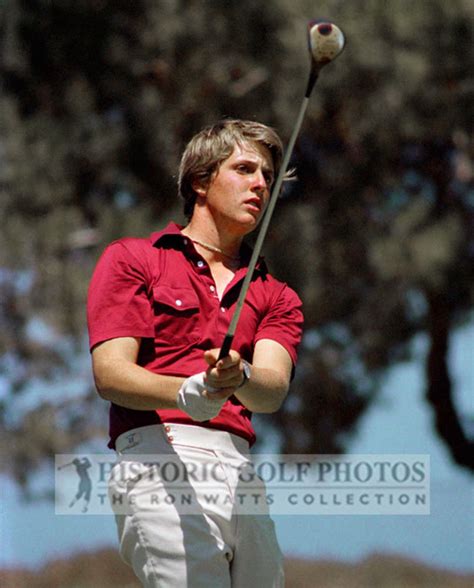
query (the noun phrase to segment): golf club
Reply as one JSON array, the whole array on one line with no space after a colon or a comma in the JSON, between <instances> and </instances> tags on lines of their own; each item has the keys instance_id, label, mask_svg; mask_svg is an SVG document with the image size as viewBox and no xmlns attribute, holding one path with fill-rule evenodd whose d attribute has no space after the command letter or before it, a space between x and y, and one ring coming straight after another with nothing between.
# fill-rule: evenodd
<instances>
[{"instance_id":1,"label":"golf club","mask_svg":"<svg viewBox=\"0 0 474 588\"><path fill-rule=\"evenodd\" d=\"M229 354L244 303L271 219L289 163L308 105L310 96L320 73L321 69L336 58L343 50L345 43L345 38L340 28L330 22L318 20L313 20L308 23L308 44L311 61L311 67L306 91L276 180L267 207L256 241L246 274L240 291L235 310L220 350L219 359L221 359Z\"/></svg>"}]
</instances>

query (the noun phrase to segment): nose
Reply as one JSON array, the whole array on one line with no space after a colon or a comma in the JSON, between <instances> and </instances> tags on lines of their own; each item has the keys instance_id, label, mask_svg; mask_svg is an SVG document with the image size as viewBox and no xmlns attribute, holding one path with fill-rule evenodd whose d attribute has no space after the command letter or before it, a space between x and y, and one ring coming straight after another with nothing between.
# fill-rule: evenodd
<instances>
[{"instance_id":1,"label":"nose","mask_svg":"<svg viewBox=\"0 0 474 588\"><path fill-rule=\"evenodd\" d=\"M269 188L266 178L262 170L259 169L255 171L253 181L252 189L257 193L263 195Z\"/></svg>"}]
</instances>

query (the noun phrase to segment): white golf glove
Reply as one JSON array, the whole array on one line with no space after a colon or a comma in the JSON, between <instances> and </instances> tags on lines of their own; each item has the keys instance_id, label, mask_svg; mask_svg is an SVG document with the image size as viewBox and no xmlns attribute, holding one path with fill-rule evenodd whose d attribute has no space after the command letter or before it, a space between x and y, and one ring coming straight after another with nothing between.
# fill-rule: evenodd
<instances>
[{"instance_id":1,"label":"white golf glove","mask_svg":"<svg viewBox=\"0 0 474 588\"><path fill-rule=\"evenodd\" d=\"M201 372L186 379L179 390L177 400L178 407L189 415L194 421L203 421L212 419L218 415L226 399L218 400L212 400L202 395L206 389L210 392L217 392L217 389L205 384L204 380L205 372Z\"/></svg>"}]
</instances>

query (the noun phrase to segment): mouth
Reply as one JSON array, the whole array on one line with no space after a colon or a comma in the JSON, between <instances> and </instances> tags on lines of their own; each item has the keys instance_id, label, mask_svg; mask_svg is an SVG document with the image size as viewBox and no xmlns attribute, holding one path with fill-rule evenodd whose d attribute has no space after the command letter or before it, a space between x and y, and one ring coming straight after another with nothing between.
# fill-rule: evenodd
<instances>
[{"instance_id":1,"label":"mouth","mask_svg":"<svg viewBox=\"0 0 474 588\"><path fill-rule=\"evenodd\" d=\"M244 202L244 207L245 205L248 209L248 210L256 214L260 214L262 210L262 201L258 198L250 198Z\"/></svg>"}]
</instances>

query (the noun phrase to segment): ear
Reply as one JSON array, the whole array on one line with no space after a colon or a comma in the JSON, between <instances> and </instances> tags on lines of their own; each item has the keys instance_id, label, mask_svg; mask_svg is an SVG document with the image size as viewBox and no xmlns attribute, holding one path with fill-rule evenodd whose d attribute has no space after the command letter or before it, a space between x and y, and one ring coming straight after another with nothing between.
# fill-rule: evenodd
<instances>
[{"instance_id":1,"label":"ear","mask_svg":"<svg viewBox=\"0 0 474 588\"><path fill-rule=\"evenodd\" d=\"M194 179L191 184L194 191L197 195L201 197L205 197L207 193L207 186L203 180L201 179Z\"/></svg>"}]
</instances>

